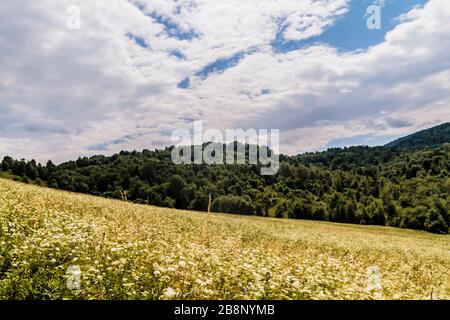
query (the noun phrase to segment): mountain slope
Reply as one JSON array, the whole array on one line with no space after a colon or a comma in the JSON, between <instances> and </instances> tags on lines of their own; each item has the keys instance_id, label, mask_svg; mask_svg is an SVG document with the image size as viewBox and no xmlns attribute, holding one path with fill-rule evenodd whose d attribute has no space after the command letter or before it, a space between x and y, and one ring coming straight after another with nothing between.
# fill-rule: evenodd
<instances>
[{"instance_id":1,"label":"mountain slope","mask_svg":"<svg viewBox=\"0 0 450 320\"><path fill-rule=\"evenodd\" d=\"M428 129L421 131L415 133L402 138L396 140L385 145L385 147L395 147L407 149L418 149L437 146L446 143L450 143L450 121L441 125Z\"/></svg>"}]
</instances>

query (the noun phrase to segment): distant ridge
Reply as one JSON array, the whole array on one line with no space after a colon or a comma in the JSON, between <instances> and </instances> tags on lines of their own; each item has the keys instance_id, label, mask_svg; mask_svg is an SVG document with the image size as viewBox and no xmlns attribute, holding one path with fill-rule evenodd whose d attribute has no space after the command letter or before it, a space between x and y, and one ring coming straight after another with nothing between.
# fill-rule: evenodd
<instances>
[{"instance_id":1,"label":"distant ridge","mask_svg":"<svg viewBox=\"0 0 450 320\"><path fill-rule=\"evenodd\" d=\"M448 122L443 124L424 130L415 133L401 138L393 141L385 145L385 147L397 147L407 149L419 149L438 146L446 143L450 143L450 122Z\"/></svg>"}]
</instances>

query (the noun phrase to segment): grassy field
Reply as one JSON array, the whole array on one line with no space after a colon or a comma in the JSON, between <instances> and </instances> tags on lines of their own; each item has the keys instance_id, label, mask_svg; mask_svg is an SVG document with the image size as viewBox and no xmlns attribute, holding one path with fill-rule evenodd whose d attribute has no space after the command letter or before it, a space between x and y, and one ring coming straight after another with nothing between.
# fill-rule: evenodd
<instances>
[{"instance_id":1,"label":"grassy field","mask_svg":"<svg viewBox=\"0 0 450 320\"><path fill-rule=\"evenodd\" d=\"M344 225L319 222L286 220L189 212L137 205L123 202L51 190L0 179L0 299L297 299L450 299L450 235L443 236L408 230L368 226ZM81 270L81 290L70 290L67 285L69 267Z\"/></svg>"}]
</instances>

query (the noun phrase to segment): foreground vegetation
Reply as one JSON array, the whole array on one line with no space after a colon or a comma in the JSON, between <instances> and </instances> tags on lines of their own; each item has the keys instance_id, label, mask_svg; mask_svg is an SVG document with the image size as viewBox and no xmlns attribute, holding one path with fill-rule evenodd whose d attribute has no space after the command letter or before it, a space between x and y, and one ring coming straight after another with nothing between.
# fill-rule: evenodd
<instances>
[{"instance_id":1,"label":"foreground vegetation","mask_svg":"<svg viewBox=\"0 0 450 320\"><path fill-rule=\"evenodd\" d=\"M450 236L383 227L346 225L320 222L200 213L146 206L53 190L0 179L0 299L287 299L450 299ZM81 269L81 290L69 290L66 285L67 271L71 265Z\"/></svg>"}]
</instances>

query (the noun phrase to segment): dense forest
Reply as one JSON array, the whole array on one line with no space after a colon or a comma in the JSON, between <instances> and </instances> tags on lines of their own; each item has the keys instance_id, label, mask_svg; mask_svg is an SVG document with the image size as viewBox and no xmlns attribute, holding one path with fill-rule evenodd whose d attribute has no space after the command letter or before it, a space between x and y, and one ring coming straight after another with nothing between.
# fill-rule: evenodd
<instances>
[{"instance_id":1,"label":"dense forest","mask_svg":"<svg viewBox=\"0 0 450 320\"><path fill-rule=\"evenodd\" d=\"M61 189L165 207L203 211L207 210L209 195L213 196L212 211L283 218L308 219L347 223L382 225L423 230L435 233L448 233L450 224L450 143L450 122L398 140L382 147L363 146L344 148L333 148L326 151L292 156L280 155L280 169L275 176L260 176L259 165L174 165L171 160L172 147L163 150L125 151L108 157L99 155L55 165L49 160L45 166L34 161L16 160L8 156L4 158L1 164L2 175L25 182Z\"/></svg>"}]
</instances>

